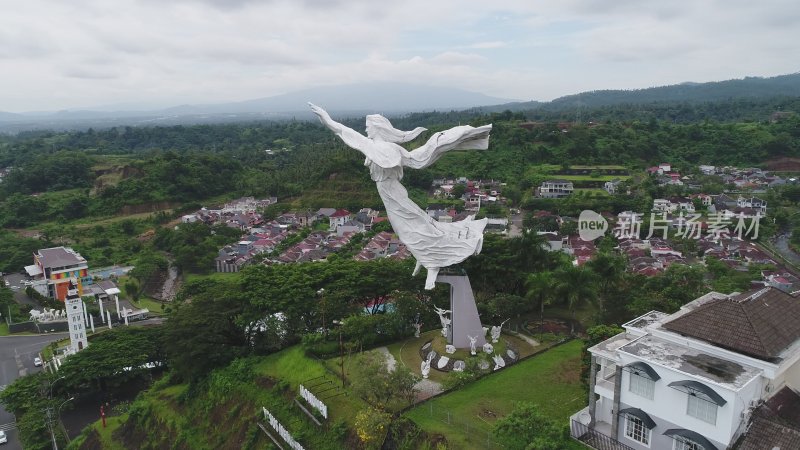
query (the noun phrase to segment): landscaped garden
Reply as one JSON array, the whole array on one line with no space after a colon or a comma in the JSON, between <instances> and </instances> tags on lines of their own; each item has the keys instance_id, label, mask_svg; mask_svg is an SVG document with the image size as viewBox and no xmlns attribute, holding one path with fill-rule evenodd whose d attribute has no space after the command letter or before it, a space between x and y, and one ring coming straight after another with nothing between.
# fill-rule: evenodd
<instances>
[{"instance_id":1,"label":"landscaped garden","mask_svg":"<svg viewBox=\"0 0 800 450\"><path fill-rule=\"evenodd\" d=\"M495 421L510 414L518 402L530 402L539 406L540 410L555 422L567 425L569 416L587 403L586 394L579 377L580 370L582 342L575 340L553 348L545 352L478 380L456 391L439 396L412 409L404 414L430 435L442 435L451 448L476 448L475 439L482 438L484 444L491 434ZM577 443L575 448L581 448Z\"/></svg>"}]
</instances>

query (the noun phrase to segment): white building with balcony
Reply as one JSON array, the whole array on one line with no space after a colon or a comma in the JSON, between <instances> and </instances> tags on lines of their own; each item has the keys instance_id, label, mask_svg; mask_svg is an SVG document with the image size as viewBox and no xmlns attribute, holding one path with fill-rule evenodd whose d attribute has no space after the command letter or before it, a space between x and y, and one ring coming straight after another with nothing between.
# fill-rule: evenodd
<instances>
[{"instance_id":1,"label":"white building with balcony","mask_svg":"<svg viewBox=\"0 0 800 450\"><path fill-rule=\"evenodd\" d=\"M800 299L774 288L769 288L728 295L712 292L692 301L673 314L652 311L623 325L625 331L589 349L592 356L589 406L573 416L571 431L573 436L591 447L600 449L717 450L733 448L739 441L756 440L746 434L753 415L778 391L796 393L800 386ZM777 420L764 427L774 426L779 428L774 434L757 438L762 448L800 448L790 446L800 442L800 423ZM792 396L786 411L800 411L800 396Z\"/></svg>"},{"instance_id":2,"label":"white building with balcony","mask_svg":"<svg viewBox=\"0 0 800 450\"><path fill-rule=\"evenodd\" d=\"M574 186L571 181L559 179L550 180L544 181L538 189L538 196L542 198L562 198L571 195L574 191Z\"/></svg>"}]
</instances>

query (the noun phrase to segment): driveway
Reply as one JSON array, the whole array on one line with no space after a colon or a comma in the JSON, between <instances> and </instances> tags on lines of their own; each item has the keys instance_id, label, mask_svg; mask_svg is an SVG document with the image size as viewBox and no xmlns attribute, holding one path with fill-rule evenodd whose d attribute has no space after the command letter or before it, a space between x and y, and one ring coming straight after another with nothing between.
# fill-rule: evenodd
<instances>
[{"instance_id":1,"label":"driveway","mask_svg":"<svg viewBox=\"0 0 800 450\"><path fill-rule=\"evenodd\" d=\"M4 280L10 282L8 287L12 289L16 301L21 304L27 304L36 308L40 306L37 301L30 298L25 294L25 290L26 286L22 282L27 280L27 276L17 273L11 273L4 276Z\"/></svg>"},{"instance_id":2,"label":"driveway","mask_svg":"<svg viewBox=\"0 0 800 450\"><path fill-rule=\"evenodd\" d=\"M14 336L0 337L0 387L3 389L21 376L40 371L43 369L33 365L33 359L45 346L51 342L67 337L68 333L55 333L46 335L30 336ZM15 420L13 415L0 406L0 429L5 429L9 442L3 449L21 450L22 446L19 442L16 429L13 424Z\"/></svg>"},{"instance_id":3,"label":"driveway","mask_svg":"<svg viewBox=\"0 0 800 450\"><path fill-rule=\"evenodd\" d=\"M509 223L509 237L518 237L522 236L522 232L523 214L512 214L511 219Z\"/></svg>"}]
</instances>

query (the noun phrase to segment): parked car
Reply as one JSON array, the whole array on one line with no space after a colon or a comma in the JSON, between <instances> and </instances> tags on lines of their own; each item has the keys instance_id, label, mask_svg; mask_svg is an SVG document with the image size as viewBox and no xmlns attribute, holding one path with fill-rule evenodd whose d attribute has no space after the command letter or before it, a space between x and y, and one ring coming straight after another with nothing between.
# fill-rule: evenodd
<instances>
[{"instance_id":1,"label":"parked car","mask_svg":"<svg viewBox=\"0 0 800 450\"><path fill-rule=\"evenodd\" d=\"M7 443L7 437L4 431L0 430L0 444L4 444Z\"/></svg>"},{"instance_id":2,"label":"parked car","mask_svg":"<svg viewBox=\"0 0 800 450\"><path fill-rule=\"evenodd\" d=\"M35 357L34 360L34 365L37 366L37 367L42 366L42 362L41 358L37 357Z\"/></svg>"},{"instance_id":3,"label":"parked car","mask_svg":"<svg viewBox=\"0 0 800 450\"><path fill-rule=\"evenodd\" d=\"M33 281L28 281L26 280L25 282L24 280L22 284L26 286L31 286L33 285Z\"/></svg>"}]
</instances>

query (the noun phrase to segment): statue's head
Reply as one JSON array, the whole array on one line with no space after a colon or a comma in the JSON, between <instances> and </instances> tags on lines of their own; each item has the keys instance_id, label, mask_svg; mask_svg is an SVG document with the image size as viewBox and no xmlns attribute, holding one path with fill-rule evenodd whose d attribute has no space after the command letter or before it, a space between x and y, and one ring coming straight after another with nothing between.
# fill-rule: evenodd
<instances>
[{"instance_id":1,"label":"statue's head","mask_svg":"<svg viewBox=\"0 0 800 450\"><path fill-rule=\"evenodd\" d=\"M405 131L399 130L393 127L389 120L381 115L376 114L366 115L366 131L369 138L381 140L394 143L401 143L408 142L414 139L421 133L427 129L419 127L411 131Z\"/></svg>"}]
</instances>

